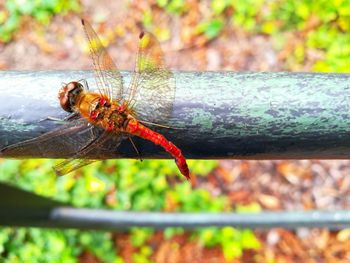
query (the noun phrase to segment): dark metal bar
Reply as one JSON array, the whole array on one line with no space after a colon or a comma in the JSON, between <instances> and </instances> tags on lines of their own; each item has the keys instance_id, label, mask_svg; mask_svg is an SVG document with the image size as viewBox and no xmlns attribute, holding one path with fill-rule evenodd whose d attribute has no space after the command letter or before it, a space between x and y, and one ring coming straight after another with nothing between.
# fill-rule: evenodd
<instances>
[{"instance_id":1,"label":"dark metal bar","mask_svg":"<svg viewBox=\"0 0 350 263\"><path fill-rule=\"evenodd\" d=\"M301 211L279 212L263 212L255 214L217 213L174 213L152 212L131 212L115 211L99 209L89 209L66 207L57 207L48 210L37 208L25 210L7 210L1 209L0 226L7 226L45 227L56 228L68 228L89 229L110 230L125 229L133 227L150 227L156 229L161 229L169 227L182 227L187 229L191 229L214 226L219 227L229 226L241 228L254 228L267 229L279 227L293 229L302 227L311 228L321 228L326 227L330 229L340 229L350 227L350 211L311 211L305 212Z\"/></svg>"},{"instance_id":2,"label":"dark metal bar","mask_svg":"<svg viewBox=\"0 0 350 263\"><path fill-rule=\"evenodd\" d=\"M67 204L43 197L32 193L4 183L0 183L0 208L5 209L30 209L34 208L36 209L40 208L44 209L67 205Z\"/></svg>"},{"instance_id":3,"label":"dark metal bar","mask_svg":"<svg viewBox=\"0 0 350 263\"><path fill-rule=\"evenodd\" d=\"M132 227L148 227L159 229L170 227L180 227L191 229L202 227L215 226L219 227L228 226L247 228L260 228L265 229L277 227L281 227L293 229L300 227L306 227L310 228L321 227L326 227L331 229L350 228L350 211L313 211L265 212L254 214L214 213L174 213L152 212L129 212L97 209L74 208L63 203L56 201L10 186L0 183L0 226L7 226L43 227L56 228L71 228L88 229L111 230L126 229Z\"/></svg>"},{"instance_id":4,"label":"dark metal bar","mask_svg":"<svg viewBox=\"0 0 350 263\"><path fill-rule=\"evenodd\" d=\"M51 199L40 196L0 182L0 225L11 226L22 225L26 226L45 225L50 217L52 210L59 206L68 206L61 202L55 201Z\"/></svg>"},{"instance_id":5,"label":"dark metal bar","mask_svg":"<svg viewBox=\"0 0 350 263\"><path fill-rule=\"evenodd\" d=\"M51 215L55 226L81 228L89 228L109 230L130 228L131 227L151 227L157 229L172 227L195 228L213 226L221 227L228 226L243 228L261 228L265 229L279 227L294 229L301 227L315 228L318 227L326 227L332 229L338 229L350 226L350 211L323 212L319 211L303 212L266 212L255 214L216 213L160 213L155 212L151 213L145 212L121 212L93 209L56 208Z\"/></svg>"},{"instance_id":6,"label":"dark metal bar","mask_svg":"<svg viewBox=\"0 0 350 263\"><path fill-rule=\"evenodd\" d=\"M350 74L282 73L186 72L175 72L177 90L173 115L170 126L182 129L156 129L182 149L187 158L202 159L230 158L249 159L281 159L285 158L306 159L317 158L321 159L350 158ZM87 79L90 86L95 87L92 72L86 71L17 72L2 72L0 74L0 147L35 137L58 126L58 124L50 121L38 122L48 116L63 118L65 114L58 104L57 94L62 82L68 82L72 80ZM134 139L144 158L170 158L161 148L141 139ZM102 158L139 158L129 142L125 140L117 151L106 151ZM41 156L33 154L29 157L67 157L67 153L60 151ZM130 73L124 71L123 76L127 85L130 79Z\"/></svg>"}]
</instances>

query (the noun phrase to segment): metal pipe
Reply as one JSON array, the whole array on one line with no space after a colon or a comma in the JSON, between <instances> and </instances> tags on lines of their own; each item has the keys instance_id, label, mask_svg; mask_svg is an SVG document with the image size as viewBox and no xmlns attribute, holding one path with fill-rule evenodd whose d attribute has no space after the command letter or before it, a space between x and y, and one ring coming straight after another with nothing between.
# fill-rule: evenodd
<instances>
[{"instance_id":1,"label":"metal pipe","mask_svg":"<svg viewBox=\"0 0 350 263\"><path fill-rule=\"evenodd\" d=\"M330 229L350 228L350 211L291 211L251 213L240 214L232 213L176 213L154 212L117 211L101 209L74 208L67 204L49 199L6 184L0 183L0 226L14 226L64 228L96 229L105 230L121 230L133 227L150 227L156 229L160 229L168 227L181 227L189 229L212 226L221 227L228 226L244 228L260 228L265 229L277 227L281 227L293 229L301 227L315 228L318 227L326 227Z\"/></svg>"},{"instance_id":2,"label":"metal pipe","mask_svg":"<svg viewBox=\"0 0 350 263\"><path fill-rule=\"evenodd\" d=\"M285 212L264 212L255 214L249 213L238 214L234 213L187 213L137 212L120 212L96 209L55 208L51 215L51 219L59 226L81 228L93 228L109 230L129 228L137 226L140 227L150 227L158 229L169 227L195 228L213 226L220 227L229 226L243 228L261 228L266 229L280 227L293 229L301 227L315 228L318 227L325 227L333 229L338 229L345 228L350 226L350 211L337 211L333 212L327 211L313 211L305 212L301 211Z\"/></svg>"},{"instance_id":3,"label":"metal pipe","mask_svg":"<svg viewBox=\"0 0 350 263\"><path fill-rule=\"evenodd\" d=\"M284 73L244 73L222 72L175 72L177 88L173 114L169 125L178 129L155 128L179 147L187 158L200 159L313 159L337 159L350 157L350 74ZM1 71L0 76L0 147L2 147L37 136L60 125L51 121L39 121L49 116L63 118L65 114L58 104L57 93L63 82L68 82L72 80L87 79L90 86L94 87L93 73L89 71L53 71L31 72ZM161 148L136 137L135 141L143 158L170 158ZM102 158L139 158L129 142L125 140L117 151L104 151ZM64 150L59 152L49 152L43 156L34 153L31 157L63 158L69 156ZM130 79L130 72L122 72L126 85ZM82 135L77 135L76 139L84 139ZM2 156L6 157L22 157L20 156ZM88 157L93 158L93 152Z\"/></svg>"},{"instance_id":4,"label":"metal pipe","mask_svg":"<svg viewBox=\"0 0 350 263\"><path fill-rule=\"evenodd\" d=\"M1 211L0 225L5 226L47 227L54 228L72 228L85 229L114 230L127 229L133 227L150 227L156 229L163 229L169 227L180 227L188 229L194 229L202 227L223 227L228 226L242 228L250 228L267 229L279 227L293 229L302 227L311 228L319 228L340 229L350 227L350 211L313 211L267 212L263 212L255 214L247 213L243 214L229 213L174 213L152 212L133 212L115 211L99 209L89 209L66 207L57 207L50 209L26 209Z\"/></svg>"}]
</instances>

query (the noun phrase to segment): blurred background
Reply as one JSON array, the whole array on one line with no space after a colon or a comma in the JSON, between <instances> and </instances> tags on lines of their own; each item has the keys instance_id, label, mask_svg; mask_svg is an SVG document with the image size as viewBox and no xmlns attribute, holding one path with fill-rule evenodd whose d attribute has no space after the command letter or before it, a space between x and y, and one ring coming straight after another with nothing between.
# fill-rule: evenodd
<instances>
[{"instance_id":1,"label":"blurred background","mask_svg":"<svg viewBox=\"0 0 350 263\"><path fill-rule=\"evenodd\" d=\"M0 70L92 69L92 64L79 16L90 21L121 70L133 70L140 30L152 31L161 42L169 68L176 70L287 71L350 72L350 2L346 0L311 1L307 0L249 0L245 1L225 0L137 0L133 1L53 0L0 0ZM234 160L212 161L189 161L190 170L198 179L194 189L180 177L173 161L110 160L91 165L67 176L56 178L51 168L54 160L0 160L0 180L51 198L71 203L78 207L108 208L118 210L157 211L228 211L257 213L262 210L325 210L350 209L350 162L346 160L330 161L240 161ZM279 229L264 231L240 230L225 226L225 228L204 228L189 232L179 228L170 228L163 231L141 228L111 233L99 231L51 230L20 228L0 228L0 262L201 262L350 262L350 228L332 232L327 229L298 229L294 231Z\"/></svg>"}]
</instances>

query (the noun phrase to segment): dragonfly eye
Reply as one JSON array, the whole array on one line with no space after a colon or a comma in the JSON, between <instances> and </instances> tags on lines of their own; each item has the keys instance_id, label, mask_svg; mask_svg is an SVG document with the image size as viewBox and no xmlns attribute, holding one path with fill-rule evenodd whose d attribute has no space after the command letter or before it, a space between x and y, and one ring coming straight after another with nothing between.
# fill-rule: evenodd
<instances>
[{"instance_id":1,"label":"dragonfly eye","mask_svg":"<svg viewBox=\"0 0 350 263\"><path fill-rule=\"evenodd\" d=\"M74 111L74 107L76 103L77 99L77 97L84 89L83 85L78 82L70 82L60 89L58 97L60 102L61 107L66 111L68 112L72 112Z\"/></svg>"}]
</instances>

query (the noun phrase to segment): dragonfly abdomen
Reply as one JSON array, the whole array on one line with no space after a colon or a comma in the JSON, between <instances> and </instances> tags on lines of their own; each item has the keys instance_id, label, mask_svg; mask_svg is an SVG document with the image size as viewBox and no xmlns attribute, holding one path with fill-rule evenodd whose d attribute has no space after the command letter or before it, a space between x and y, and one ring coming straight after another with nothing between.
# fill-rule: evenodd
<instances>
[{"instance_id":1,"label":"dragonfly abdomen","mask_svg":"<svg viewBox=\"0 0 350 263\"><path fill-rule=\"evenodd\" d=\"M148 128L141 124L135 119L130 119L128 123L125 131L131 134L153 142L154 143L162 147L175 158L175 161L180 171L188 180L190 179L189 174L189 170L187 165L186 160L182 153L180 149L171 142L167 140L164 136Z\"/></svg>"}]
</instances>

